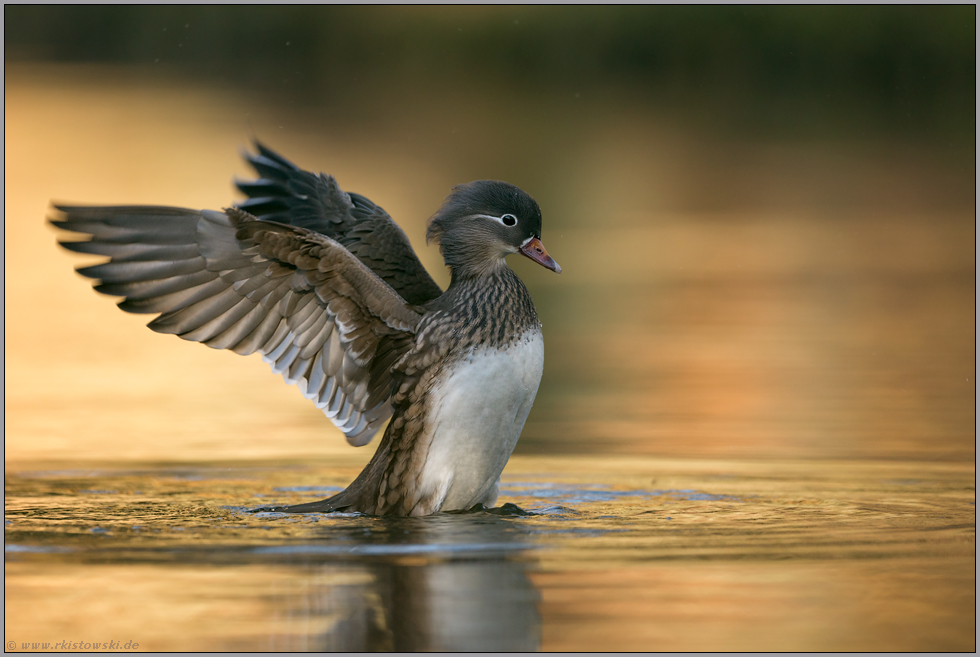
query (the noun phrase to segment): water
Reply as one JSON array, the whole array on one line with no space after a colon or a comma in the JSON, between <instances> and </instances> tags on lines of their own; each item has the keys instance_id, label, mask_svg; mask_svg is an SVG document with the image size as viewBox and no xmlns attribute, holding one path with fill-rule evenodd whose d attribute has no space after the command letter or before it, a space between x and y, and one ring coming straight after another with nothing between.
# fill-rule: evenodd
<instances>
[{"instance_id":1,"label":"water","mask_svg":"<svg viewBox=\"0 0 980 657\"><path fill-rule=\"evenodd\" d=\"M967 650L973 635L973 563L975 501L971 467L913 466L893 463L749 464L727 465L680 461L517 458L510 466L500 501L518 505L526 514L439 514L428 518L386 519L351 514L298 516L250 511L264 504L296 503L328 494L335 489L305 483L330 476L330 470L296 464L290 468L151 468L19 473L6 479L6 588L7 641L124 639L156 650L718 650Z\"/></svg>"},{"instance_id":2,"label":"water","mask_svg":"<svg viewBox=\"0 0 980 657\"><path fill-rule=\"evenodd\" d=\"M443 98L458 122L408 106L399 119L352 119L341 128L316 113L265 105L228 90L196 88L131 72L7 67L5 85L5 639L13 652L44 642L136 642L141 650L779 650L975 650L975 280L973 171L951 157L909 144L760 144L695 134L628 103L582 102L570 113L555 99L527 111L548 123L474 110L467 98ZM305 166L334 172L345 186L380 203L401 222L427 267L446 284L437 252L423 245L424 221L452 184L486 175L525 182L545 208L544 242L565 270L559 278L530 263L512 263L526 281L543 320L547 355L541 391L514 457L505 469L501 500L527 512L452 514L416 519L252 513L258 506L318 500L348 484L370 457L370 449L350 449L317 410L259 362L149 332L142 317L122 314L70 270L80 259L60 251L41 221L49 200L220 208L232 200L230 176L247 174L236 153L252 131Z\"/></svg>"}]
</instances>

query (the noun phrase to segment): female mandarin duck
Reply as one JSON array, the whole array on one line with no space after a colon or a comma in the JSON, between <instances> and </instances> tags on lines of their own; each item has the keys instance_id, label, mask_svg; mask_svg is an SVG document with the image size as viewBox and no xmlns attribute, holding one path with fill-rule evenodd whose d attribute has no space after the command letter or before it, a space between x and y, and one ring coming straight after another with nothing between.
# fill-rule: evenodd
<instances>
[{"instance_id":1,"label":"female mandarin duck","mask_svg":"<svg viewBox=\"0 0 980 657\"><path fill-rule=\"evenodd\" d=\"M225 212L148 206L102 207L56 206L66 216L51 222L60 229L91 236L89 241L61 241L71 251L111 257L106 263L77 270L96 280L98 292L124 297L118 306L129 313L159 313L149 328L245 355L256 351L339 427L353 446L365 445L390 417L377 452L359 476L342 492L322 501L274 509L287 512L357 511L369 514L414 516L495 504L501 473L517 442L539 386L543 364L542 328L526 287L505 263L505 256L517 252L556 272L562 271L541 243L541 212L536 202L521 189L500 181L478 181L455 187L428 225L427 241L436 239L453 278L444 293L423 268L404 233L386 212L361 195L342 191L332 176L307 172L258 143L258 154L246 156L261 178L236 185L250 198Z\"/></svg>"}]
</instances>

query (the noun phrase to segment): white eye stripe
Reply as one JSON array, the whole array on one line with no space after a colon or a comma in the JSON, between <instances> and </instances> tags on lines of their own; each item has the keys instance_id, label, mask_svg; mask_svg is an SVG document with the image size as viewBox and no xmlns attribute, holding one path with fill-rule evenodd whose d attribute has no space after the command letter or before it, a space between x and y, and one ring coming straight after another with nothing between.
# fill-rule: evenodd
<instances>
[{"instance_id":1,"label":"white eye stripe","mask_svg":"<svg viewBox=\"0 0 980 657\"><path fill-rule=\"evenodd\" d=\"M518 219L515 214L507 213L499 217L483 214L470 215L472 216L489 219L497 222L506 227L512 227L516 226L518 222Z\"/></svg>"}]
</instances>

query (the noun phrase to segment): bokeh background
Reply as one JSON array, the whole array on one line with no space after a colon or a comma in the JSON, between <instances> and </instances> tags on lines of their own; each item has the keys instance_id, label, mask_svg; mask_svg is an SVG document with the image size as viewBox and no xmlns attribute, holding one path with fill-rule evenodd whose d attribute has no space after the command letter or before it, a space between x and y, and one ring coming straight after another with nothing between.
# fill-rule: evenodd
<instances>
[{"instance_id":1,"label":"bokeh background","mask_svg":"<svg viewBox=\"0 0 980 657\"><path fill-rule=\"evenodd\" d=\"M564 270L560 278L528 262L512 262L531 290L544 324L547 355L542 386L517 454L608 454L711 458L974 460L975 411L975 7L123 7L7 6L5 10L5 456L8 463L126 460L159 461L332 457L365 461L311 405L258 361L155 334L141 327L149 318L122 314L71 270L82 259L56 248L54 231L43 223L51 202L162 204L218 209L235 201L231 177L250 175L238 153L257 137L305 168L333 173L343 186L381 204L402 225L438 282L449 282L436 248L424 246L424 224L453 185L482 177L508 180L534 195L544 211L544 242Z\"/></svg>"}]
</instances>

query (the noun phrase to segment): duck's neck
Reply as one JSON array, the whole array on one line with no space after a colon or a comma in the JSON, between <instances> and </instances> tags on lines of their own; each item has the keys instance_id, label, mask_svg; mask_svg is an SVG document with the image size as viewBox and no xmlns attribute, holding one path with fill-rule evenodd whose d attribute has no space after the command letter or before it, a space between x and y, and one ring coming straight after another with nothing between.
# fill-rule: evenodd
<instances>
[{"instance_id":1,"label":"duck's neck","mask_svg":"<svg viewBox=\"0 0 980 657\"><path fill-rule=\"evenodd\" d=\"M441 311L445 316L454 317L459 324L459 335L471 335L475 342L506 343L523 335L526 331L539 328L540 324L528 291L522 281L505 263L481 275L473 275L464 271L454 270L451 284L444 294L432 303L431 309Z\"/></svg>"},{"instance_id":2,"label":"duck's neck","mask_svg":"<svg viewBox=\"0 0 980 657\"><path fill-rule=\"evenodd\" d=\"M450 269L452 277L451 285L464 284L473 279L486 279L491 280L499 277L506 272L512 273L503 256L495 254L484 254L478 258L472 258L452 259L446 256L445 260Z\"/></svg>"},{"instance_id":3,"label":"duck's neck","mask_svg":"<svg viewBox=\"0 0 980 657\"><path fill-rule=\"evenodd\" d=\"M490 284L506 282L508 276L516 278L515 274L507 265L504 257L494 257L460 263L449 264L451 275L451 287L467 286L484 282Z\"/></svg>"}]
</instances>

